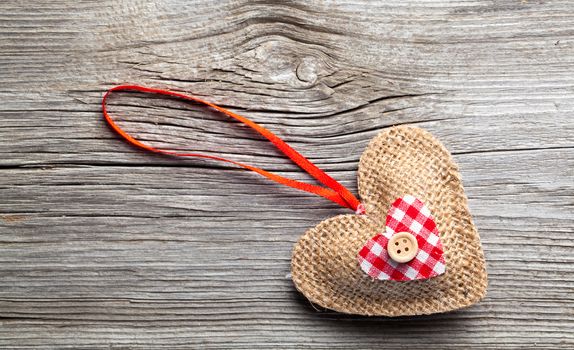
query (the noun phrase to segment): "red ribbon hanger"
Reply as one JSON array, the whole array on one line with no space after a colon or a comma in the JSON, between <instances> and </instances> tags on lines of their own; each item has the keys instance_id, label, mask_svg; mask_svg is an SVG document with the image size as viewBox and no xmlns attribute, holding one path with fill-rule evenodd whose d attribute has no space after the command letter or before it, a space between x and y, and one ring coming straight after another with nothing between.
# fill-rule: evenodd
<instances>
[{"instance_id":1,"label":"red ribbon hanger","mask_svg":"<svg viewBox=\"0 0 574 350\"><path fill-rule=\"evenodd\" d=\"M266 128L246 118L221 107L193 96L161 89L151 88L135 85L121 85L112 88L107 91L102 100L102 111L105 119L111 128L131 144L149 151L156 153L180 157L194 157L215 160L230 163L257 173L275 182L320 196L330 200L342 206L353 210L358 213L363 211L361 203L349 190L327 174L295 150L280 138ZM176 97L184 100L196 102L210 107L226 115L239 121L253 129L271 142L297 165L326 187L306 183L283 177L253 166L216 156L194 153L183 153L156 148L145 144L137 140L117 125L108 113L106 102L109 96L116 91L132 91Z\"/></svg>"}]
</instances>

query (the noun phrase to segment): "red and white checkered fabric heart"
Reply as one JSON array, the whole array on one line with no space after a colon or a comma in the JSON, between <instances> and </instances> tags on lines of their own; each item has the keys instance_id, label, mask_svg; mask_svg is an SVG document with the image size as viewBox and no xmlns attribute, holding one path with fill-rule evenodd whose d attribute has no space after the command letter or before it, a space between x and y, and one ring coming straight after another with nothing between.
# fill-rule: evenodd
<instances>
[{"instance_id":1,"label":"red and white checkered fabric heart","mask_svg":"<svg viewBox=\"0 0 574 350\"><path fill-rule=\"evenodd\" d=\"M386 231L371 238L361 250L358 255L358 260L362 270L370 276L377 279L383 280L408 281L418 279L425 279L440 275L445 272L445 263L442 246L437 228L430 211L423 202L411 195L407 195L396 200L391 207L386 218ZM391 259L387 251L387 245L390 238L397 232L410 232L417 240L419 250L415 257L407 263L398 263Z\"/></svg>"}]
</instances>

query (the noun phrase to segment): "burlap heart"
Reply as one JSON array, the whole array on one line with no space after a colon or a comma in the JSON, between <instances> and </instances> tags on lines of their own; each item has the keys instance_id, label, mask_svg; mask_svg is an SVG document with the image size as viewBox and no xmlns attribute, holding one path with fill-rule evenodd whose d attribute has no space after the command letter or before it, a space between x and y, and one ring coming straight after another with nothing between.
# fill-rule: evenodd
<instances>
[{"instance_id":1,"label":"burlap heart","mask_svg":"<svg viewBox=\"0 0 574 350\"><path fill-rule=\"evenodd\" d=\"M429 133L419 128L401 126L387 129L374 138L361 156L358 172L359 193L367 215L341 215L325 220L304 234L295 246L292 258L292 277L296 288L315 304L341 312L354 314L394 316L428 314L453 310L477 303L486 293L487 279L484 258L478 234L471 218L457 166L444 146ZM395 199L405 195L412 195L422 200L433 213L442 241L447 268L444 274L429 279L404 282L374 280L362 271L357 261L357 254L368 239L383 231L387 211Z\"/></svg>"}]
</instances>

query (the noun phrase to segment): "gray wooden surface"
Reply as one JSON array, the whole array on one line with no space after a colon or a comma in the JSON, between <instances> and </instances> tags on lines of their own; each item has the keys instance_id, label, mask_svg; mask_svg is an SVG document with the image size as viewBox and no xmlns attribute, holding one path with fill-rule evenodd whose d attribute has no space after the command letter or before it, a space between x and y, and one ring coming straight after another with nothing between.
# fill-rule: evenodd
<instances>
[{"instance_id":1,"label":"gray wooden surface","mask_svg":"<svg viewBox=\"0 0 574 350\"><path fill-rule=\"evenodd\" d=\"M277 348L382 349L504 348L573 349L574 343L574 4L571 0L349 1L128 1L102 0L0 1L0 349L40 348L81 349ZM358 157L370 139L383 127L410 122L437 134L459 163L473 214L483 242L490 276L488 295L482 303L467 310L428 317L390 319L347 316L315 308L297 293L288 277L291 249L300 234L325 218L345 211L328 201L274 185L255 175L212 162L175 160L142 152L123 143L103 123L99 105L104 89L125 82L189 91L221 104L269 127L332 175L354 190ZM309 180L265 142L221 116L178 101L131 94L117 94L110 106L127 129L155 145L215 152L302 180Z\"/></svg>"}]
</instances>

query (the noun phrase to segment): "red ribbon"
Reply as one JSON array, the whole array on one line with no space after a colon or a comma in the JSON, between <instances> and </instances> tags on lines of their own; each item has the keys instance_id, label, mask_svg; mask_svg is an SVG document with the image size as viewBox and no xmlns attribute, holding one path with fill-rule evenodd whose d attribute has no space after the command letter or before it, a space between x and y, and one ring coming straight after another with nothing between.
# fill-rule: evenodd
<instances>
[{"instance_id":1,"label":"red ribbon","mask_svg":"<svg viewBox=\"0 0 574 350\"><path fill-rule=\"evenodd\" d=\"M216 105L193 96L165 90L133 85L121 85L112 88L106 92L102 100L102 111L105 119L112 129L133 145L147 150L156 153L180 157L195 157L215 160L230 163L257 173L275 182L294 188L321 196L338 204L356 211L360 210L360 202L350 191L296 151L280 138L264 127L248 119ZM327 188L286 178L269 172L259 168L220 157L194 153L182 153L155 148L137 140L117 125L107 111L106 101L113 91L134 91L176 97L206 105L218 111L247 125L266 138L295 163Z\"/></svg>"}]
</instances>

